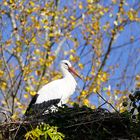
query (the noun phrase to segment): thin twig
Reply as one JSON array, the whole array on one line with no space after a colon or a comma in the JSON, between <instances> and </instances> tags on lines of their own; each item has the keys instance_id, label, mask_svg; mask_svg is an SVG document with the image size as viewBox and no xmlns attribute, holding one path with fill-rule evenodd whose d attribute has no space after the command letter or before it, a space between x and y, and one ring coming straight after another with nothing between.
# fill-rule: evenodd
<instances>
[{"instance_id":1,"label":"thin twig","mask_svg":"<svg viewBox=\"0 0 140 140\"><path fill-rule=\"evenodd\" d=\"M10 120L9 116L7 115L7 111L0 111L1 114L5 114L4 115L6 119L6 122L9 122Z\"/></svg>"},{"instance_id":2,"label":"thin twig","mask_svg":"<svg viewBox=\"0 0 140 140\"><path fill-rule=\"evenodd\" d=\"M95 92L108 104L118 113L120 112L109 102L97 91Z\"/></svg>"}]
</instances>

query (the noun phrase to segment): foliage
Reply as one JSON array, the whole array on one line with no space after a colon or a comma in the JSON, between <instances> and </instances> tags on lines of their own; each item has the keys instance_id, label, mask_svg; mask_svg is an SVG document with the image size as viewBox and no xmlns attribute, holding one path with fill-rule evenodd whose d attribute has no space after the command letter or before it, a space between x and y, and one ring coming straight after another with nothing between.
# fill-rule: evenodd
<instances>
[{"instance_id":1,"label":"foliage","mask_svg":"<svg viewBox=\"0 0 140 140\"><path fill-rule=\"evenodd\" d=\"M65 137L64 136L62 133L58 132L57 131L57 127L51 126L50 126L47 124L43 124L45 123L38 125L37 128L34 129L26 133L25 136L26 140L36 140L34 139L41 140L46 140L50 138L52 140L61 140Z\"/></svg>"}]
</instances>

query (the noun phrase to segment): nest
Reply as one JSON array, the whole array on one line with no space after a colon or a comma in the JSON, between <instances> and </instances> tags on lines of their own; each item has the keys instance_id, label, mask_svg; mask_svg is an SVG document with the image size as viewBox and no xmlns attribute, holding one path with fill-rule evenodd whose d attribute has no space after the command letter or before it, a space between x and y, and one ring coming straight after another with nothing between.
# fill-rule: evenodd
<instances>
[{"instance_id":1,"label":"nest","mask_svg":"<svg viewBox=\"0 0 140 140\"><path fill-rule=\"evenodd\" d=\"M30 118L26 118L24 121L10 122L6 122L0 125L0 127L1 133L4 139L8 139L16 136L18 140L20 139L24 139L24 135L25 135L27 131L29 131L34 128L39 124L44 123L48 124L51 126L56 126L58 127L58 131L64 134L66 140L73 140L77 139L88 140L97 139L101 140L110 139L116 140L114 139L136 139L140 138L140 123L132 122L130 118L130 114L128 112L120 114L117 112L112 113L110 112L106 109L99 108L94 110L85 106L81 107L80 108L77 104L73 107L68 107L66 106L62 108L59 108L57 112L48 114L31 116ZM18 132L17 134L17 129L19 129Z\"/></svg>"}]
</instances>

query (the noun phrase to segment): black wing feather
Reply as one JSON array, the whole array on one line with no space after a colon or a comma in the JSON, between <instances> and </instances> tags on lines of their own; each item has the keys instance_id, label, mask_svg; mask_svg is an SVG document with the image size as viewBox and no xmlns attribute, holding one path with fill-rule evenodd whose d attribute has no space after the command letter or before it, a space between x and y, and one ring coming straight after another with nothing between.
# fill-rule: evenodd
<instances>
[{"instance_id":1,"label":"black wing feather","mask_svg":"<svg viewBox=\"0 0 140 140\"><path fill-rule=\"evenodd\" d=\"M46 101L45 101L39 104L34 104L32 107L32 108L35 112L40 114L44 113L44 111L48 110L53 106L57 106L57 105L60 101L60 99L54 99Z\"/></svg>"},{"instance_id":2,"label":"black wing feather","mask_svg":"<svg viewBox=\"0 0 140 140\"><path fill-rule=\"evenodd\" d=\"M33 97L25 113L25 116L29 116L27 115L30 114L30 112L29 114L30 110L35 103L39 95L40 94L37 94L34 96Z\"/></svg>"},{"instance_id":3,"label":"black wing feather","mask_svg":"<svg viewBox=\"0 0 140 140\"><path fill-rule=\"evenodd\" d=\"M40 94L36 94L32 99L25 113L25 117L26 116L32 115L38 113L36 114L40 114L45 113L43 112L47 110L51 108L49 107L52 107L54 105L55 106L59 103L61 99L54 99L42 102L43 103L35 104L37 99L39 95Z\"/></svg>"}]
</instances>

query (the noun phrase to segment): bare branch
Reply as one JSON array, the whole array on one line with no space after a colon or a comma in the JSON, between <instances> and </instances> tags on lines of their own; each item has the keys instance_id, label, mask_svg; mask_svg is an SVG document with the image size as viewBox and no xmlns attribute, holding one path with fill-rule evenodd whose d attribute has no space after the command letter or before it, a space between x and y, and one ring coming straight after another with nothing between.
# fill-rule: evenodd
<instances>
[{"instance_id":1,"label":"bare branch","mask_svg":"<svg viewBox=\"0 0 140 140\"><path fill-rule=\"evenodd\" d=\"M10 14L11 20L13 27L14 32L15 30L15 36L17 41L21 40L20 39L20 37L18 33L17 32L18 29L16 23L14 12L11 8L10 10Z\"/></svg>"},{"instance_id":2,"label":"bare branch","mask_svg":"<svg viewBox=\"0 0 140 140\"><path fill-rule=\"evenodd\" d=\"M110 102L109 102L98 92L96 90L96 92L99 96L100 97L105 101L105 103L109 104L114 110L115 111L118 113L120 112L118 111L117 110Z\"/></svg>"}]
</instances>

